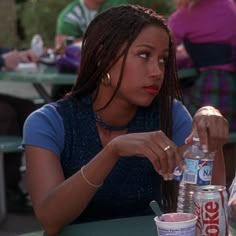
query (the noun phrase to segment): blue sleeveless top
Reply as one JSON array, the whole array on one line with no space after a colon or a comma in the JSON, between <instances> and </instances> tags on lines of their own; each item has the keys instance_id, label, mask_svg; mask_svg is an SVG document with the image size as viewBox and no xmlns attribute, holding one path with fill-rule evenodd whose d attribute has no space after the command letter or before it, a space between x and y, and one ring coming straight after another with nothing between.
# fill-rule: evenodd
<instances>
[{"instance_id":1,"label":"blue sleeveless top","mask_svg":"<svg viewBox=\"0 0 236 236\"><path fill-rule=\"evenodd\" d=\"M147 158L135 157L124 157L120 159L106 179L102 187L98 189L95 195L83 213L78 218L79 221L99 220L122 217L150 214L152 213L149 206L149 202L154 199L160 203L160 187L161 177L154 169L151 163ZM61 100L53 104L63 119L64 125L64 148L61 157L61 161L65 177L66 178L72 175L93 158L103 148L99 137L93 112L91 99L88 96L79 103L76 99L70 98ZM128 133L153 131L159 129L159 117L157 103L147 108L139 108L136 115L129 125L128 129Z\"/></svg>"}]
</instances>

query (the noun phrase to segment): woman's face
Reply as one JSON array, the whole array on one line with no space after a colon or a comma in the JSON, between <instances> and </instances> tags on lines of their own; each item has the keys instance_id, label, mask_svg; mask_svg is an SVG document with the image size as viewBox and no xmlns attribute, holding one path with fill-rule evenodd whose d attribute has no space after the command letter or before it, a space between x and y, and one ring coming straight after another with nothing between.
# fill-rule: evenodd
<instances>
[{"instance_id":1,"label":"woman's face","mask_svg":"<svg viewBox=\"0 0 236 236\"><path fill-rule=\"evenodd\" d=\"M120 87L115 99L120 99L126 102L134 105L143 106L148 106L158 94L161 88L163 82L165 70L165 64L168 57L169 49L169 37L167 33L163 28L153 25L149 25L143 29L129 49L125 65L123 77ZM117 85L119 78L123 57L111 68L110 72L111 78L111 84L110 89L113 93Z\"/></svg>"}]
</instances>

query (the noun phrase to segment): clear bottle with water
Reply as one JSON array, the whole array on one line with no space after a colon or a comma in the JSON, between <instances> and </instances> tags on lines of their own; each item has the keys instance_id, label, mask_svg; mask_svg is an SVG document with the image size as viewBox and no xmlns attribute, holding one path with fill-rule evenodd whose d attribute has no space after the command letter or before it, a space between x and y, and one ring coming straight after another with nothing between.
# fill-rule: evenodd
<instances>
[{"instance_id":1,"label":"clear bottle with water","mask_svg":"<svg viewBox=\"0 0 236 236\"><path fill-rule=\"evenodd\" d=\"M31 42L31 50L35 52L38 56L41 56L43 53L43 47L44 45L43 40L41 36L42 35L36 34L35 34L32 39Z\"/></svg>"},{"instance_id":2,"label":"clear bottle with water","mask_svg":"<svg viewBox=\"0 0 236 236\"><path fill-rule=\"evenodd\" d=\"M179 186L178 200L177 207L177 212L181 212L194 213L193 200L193 195L196 190L198 186L208 185L211 184L212 172L213 162L215 154L214 152L207 152L202 150L199 139L196 133L193 138L193 143L184 153L184 160L186 168L181 176L181 180Z\"/></svg>"}]
</instances>

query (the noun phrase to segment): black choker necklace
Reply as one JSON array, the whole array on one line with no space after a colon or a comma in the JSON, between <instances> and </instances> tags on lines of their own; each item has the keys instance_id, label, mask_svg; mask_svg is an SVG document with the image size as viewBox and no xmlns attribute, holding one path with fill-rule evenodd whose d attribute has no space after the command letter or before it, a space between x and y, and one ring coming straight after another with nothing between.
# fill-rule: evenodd
<instances>
[{"instance_id":1,"label":"black choker necklace","mask_svg":"<svg viewBox=\"0 0 236 236\"><path fill-rule=\"evenodd\" d=\"M116 131L123 130L127 129L129 124L121 126L116 126L110 125L104 122L98 114L94 112L94 116L97 123L103 127L105 129L112 131Z\"/></svg>"}]
</instances>

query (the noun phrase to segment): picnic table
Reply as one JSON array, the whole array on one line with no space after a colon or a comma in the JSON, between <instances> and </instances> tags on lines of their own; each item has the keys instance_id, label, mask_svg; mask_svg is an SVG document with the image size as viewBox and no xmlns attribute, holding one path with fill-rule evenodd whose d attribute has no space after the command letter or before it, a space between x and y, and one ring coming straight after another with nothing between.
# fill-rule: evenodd
<instances>
[{"instance_id":1,"label":"picnic table","mask_svg":"<svg viewBox=\"0 0 236 236\"><path fill-rule=\"evenodd\" d=\"M44 87L43 85L46 84L74 84L74 83L76 79L76 74L72 74L66 73L63 74L58 72L56 67L53 65L47 65L39 63L36 69L32 70L9 71L0 71L0 81L19 82L32 84L33 86L36 90L41 98L45 100L45 102L51 102L52 100L51 96Z\"/></svg>"},{"instance_id":2,"label":"picnic table","mask_svg":"<svg viewBox=\"0 0 236 236\"><path fill-rule=\"evenodd\" d=\"M146 215L148 216L143 216L123 218L117 219L98 221L93 221L93 222L77 224L66 226L61 232L56 235L60 236L72 236L76 235L85 236L134 236L132 235L139 236L158 236L157 229L154 220L155 215ZM34 232L20 235L18 236L47 236L47 234L43 231ZM228 236L234 236L236 232L233 227L229 227L229 232Z\"/></svg>"},{"instance_id":3,"label":"picnic table","mask_svg":"<svg viewBox=\"0 0 236 236\"><path fill-rule=\"evenodd\" d=\"M52 100L51 96L48 92L44 87L43 84L69 84L73 85L75 83L77 76L76 74L68 73L59 73L55 65L47 65L39 63L36 69L31 71L32 70L10 71L0 71L0 81L18 82L27 83L31 83L38 93L40 97L41 98L45 100L45 102L51 102ZM195 68L185 68L187 69L182 69L178 71L178 76L180 80L184 80L194 76L196 76L197 73Z\"/></svg>"}]
</instances>

